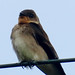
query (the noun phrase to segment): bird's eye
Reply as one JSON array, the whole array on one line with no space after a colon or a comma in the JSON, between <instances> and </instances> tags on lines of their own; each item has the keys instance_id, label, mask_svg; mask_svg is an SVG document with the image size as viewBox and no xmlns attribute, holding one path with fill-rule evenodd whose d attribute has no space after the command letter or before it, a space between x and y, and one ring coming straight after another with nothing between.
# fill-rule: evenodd
<instances>
[{"instance_id":1,"label":"bird's eye","mask_svg":"<svg viewBox=\"0 0 75 75\"><path fill-rule=\"evenodd\" d=\"M32 14L27 15L31 18L33 18L35 16Z\"/></svg>"}]
</instances>

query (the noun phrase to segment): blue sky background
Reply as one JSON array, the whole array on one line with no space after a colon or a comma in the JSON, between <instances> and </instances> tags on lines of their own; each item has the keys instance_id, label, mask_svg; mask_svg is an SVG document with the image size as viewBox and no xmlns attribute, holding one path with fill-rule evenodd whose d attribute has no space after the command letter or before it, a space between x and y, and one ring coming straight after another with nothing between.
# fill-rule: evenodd
<instances>
[{"instance_id":1,"label":"blue sky background","mask_svg":"<svg viewBox=\"0 0 75 75\"><path fill-rule=\"evenodd\" d=\"M18 18L19 12L25 9L31 9L35 10L35 11L37 14L44 29L48 35L50 40L57 52L59 56L59 58L74 58L75 56L75 0L0 0L0 64L5 64L9 63L18 62L15 52L13 50L11 43L10 37L11 31L14 26L14 25L18 23ZM28 69L23 69L20 67L16 68L14 68L0 69L0 75L44 75L40 70L35 67L32 70ZM71 63L64 63L62 64L63 68L66 73L66 75L75 75L75 62Z\"/></svg>"}]
</instances>

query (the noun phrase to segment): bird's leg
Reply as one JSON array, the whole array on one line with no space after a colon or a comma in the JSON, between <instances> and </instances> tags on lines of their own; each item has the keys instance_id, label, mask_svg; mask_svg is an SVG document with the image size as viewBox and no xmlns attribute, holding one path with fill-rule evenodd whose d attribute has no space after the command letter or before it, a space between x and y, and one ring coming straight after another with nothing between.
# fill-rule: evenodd
<instances>
[{"instance_id":1,"label":"bird's leg","mask_svg":"<svg viewBox=\"0 0 75 75\"><path fill-rule=\"evenodd\" d=\"M35 60L32 61L22 61L21 60L20 65L21 63L23 70L25 66L27 69L29 67L31 70L34 65L32 64L34 61ZM28 65L23 65L23 63L26 63Z\"/></svg>"},{"instance_id":2,"label":"bird's leg","mask_svg":"<svg viewBox=\"0 0 75 75\"><path fill-rule=\"evenodd\" d=\"M25 64L25 66L22 64L27 62L25 61L21 61L20 63L23 69L25 69L23 68L27 66Z\"/></svg>"}]
</instances>

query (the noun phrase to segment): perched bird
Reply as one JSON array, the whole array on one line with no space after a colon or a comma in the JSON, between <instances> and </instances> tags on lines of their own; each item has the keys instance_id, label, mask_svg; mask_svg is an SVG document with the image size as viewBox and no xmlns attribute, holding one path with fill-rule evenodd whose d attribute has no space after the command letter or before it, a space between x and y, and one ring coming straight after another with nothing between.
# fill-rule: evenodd
<instances>
[{"instance_id":1,"label":"perched bird","mask_svg":"<svg viewBox=\"0 0 75 75\"><path fill-rule=\"evenodd\" d=\"M13 46L14 49L20 62L26 61L30 62L28 61L41 61L53 59L58 59L58 56L55 50L50 42L48 37L44 30L43 29L40 23L39 19L36 14L33 10L24 10L20 12L18 20L18 24L16 24L12 30L11 37L12 42ZM38 65L37 67L43 72L47 75L66 75L63 70L60 64L61 63L54 63L52 64Z\"/></svg>"}]
</instances>

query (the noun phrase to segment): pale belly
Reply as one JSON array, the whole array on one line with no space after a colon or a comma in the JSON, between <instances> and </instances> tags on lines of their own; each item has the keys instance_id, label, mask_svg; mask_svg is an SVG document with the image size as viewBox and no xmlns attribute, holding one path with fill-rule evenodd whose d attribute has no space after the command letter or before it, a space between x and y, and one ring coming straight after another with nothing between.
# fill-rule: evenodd
<instances>
[{"instance_id":1,"label":"pale belly","mask_svg":"<svg viewBox=\"0 0 75 75\"><path fill-rule=\"evenodd\" d=\"M34 61L32 60L36 61L39 61L48 60L48 58L45 52L42 47L41 47L38 45L37 44L33 38L31 37L30 39L27 35L26 37L25 35L26 39L24 39L21 37L19 37L14 40L12 40L12 42L14 45L14 49L20 62L23 61ZM57 71L55 67L51 64L47 65L39 65L41 66L38 65L37 67L42 70L42 71L48 75L56 75ZM55 70L55 74L54 72ZM28 37L28 38L27 39L27 37ZM31 39L32 39L32 40L31 41ZM29 41L31 42L28 42ZM48 73L47 74L47 72L48 72Z\"/></svg>"},{"instance_id":2,"label":"pale belly","mask_svg":"<svg viewBox=\"0 0 75 75\"><path fill-rule=\"evenodd\" d=\"M20 61L29 61L34 60L38 61L43 60L47 60L48 58L45 52L42 47L38 45L33 37L28 35L23 36L25 37L18 36L20 37L16 37L15 39L12 39L13 46L19 60Z\"/></svg>"},{"instance_id":3,"label":"pale belly","mask_svg":"<svg viewBox=\"0 0 75 75\"><path fill-rule=\"evenodd\" d=\"M22 33L21 28L20 30L18 26L17 28L14 28L14 31L12 33L12 41L13 47L15 51L20 62L25 61L30 61L34 60L35 61L39 61L48 60L48 57L46 53L42 47L38 44L37 45L35 38L34 40L33 36L30 36L32 35L25 33L27 34L22 34L21 31ZM62 75L60 74L59 73L57 69L53 64L48 64L50 65L38 65L38 66L42 71L48 75Z\"/></svg>"}]
</instances>

